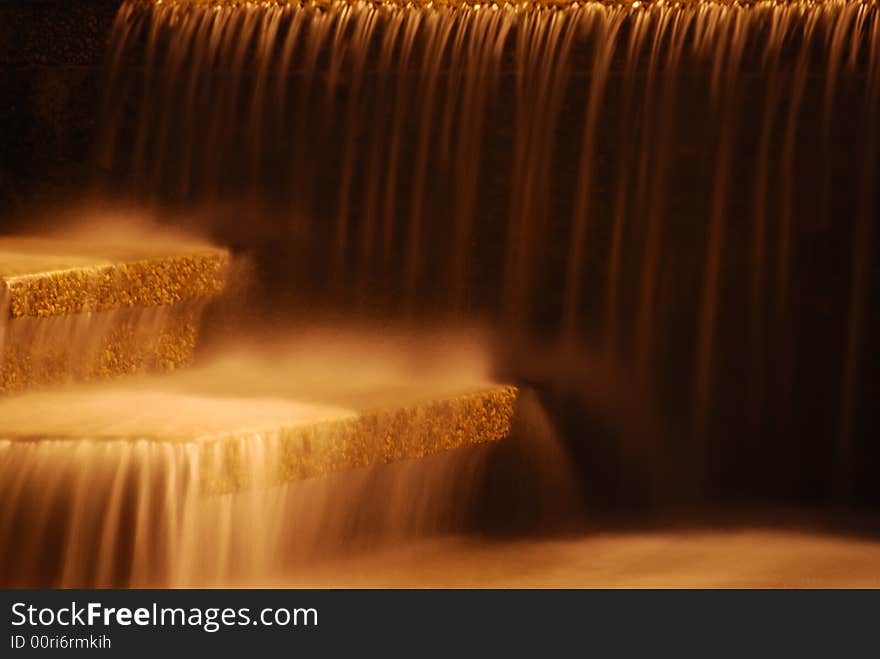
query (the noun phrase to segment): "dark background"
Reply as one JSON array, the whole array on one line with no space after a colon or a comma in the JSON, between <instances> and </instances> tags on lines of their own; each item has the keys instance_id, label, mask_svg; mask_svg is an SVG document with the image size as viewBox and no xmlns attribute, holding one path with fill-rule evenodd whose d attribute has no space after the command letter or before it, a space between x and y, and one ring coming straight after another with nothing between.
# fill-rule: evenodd
<instances>
[{"instance_id":1,"label":"dark background","mask_svg":"<svg viewBox=\"0 0 880 659\"><path fill-rule=\"evenodd\" d=\"M6 223L29 210L63 202L95 178L90 155L98 118L100 81L102 77L106 43L119 2L114 0L0 0L0 215Z\"/></svg>"}]
</instances>

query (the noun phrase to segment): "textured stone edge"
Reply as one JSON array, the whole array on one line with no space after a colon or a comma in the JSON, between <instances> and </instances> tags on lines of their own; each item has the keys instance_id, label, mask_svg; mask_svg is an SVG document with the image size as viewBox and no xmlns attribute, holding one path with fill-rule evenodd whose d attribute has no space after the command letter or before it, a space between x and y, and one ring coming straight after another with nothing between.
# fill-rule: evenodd
<instances>
[{"instance_id":1,"label":"textured stone edge","mask_svg":"<svg viewBox=\"0 0 880 659\"><path fill-rule=\"evenodd\" d=\"M130 307L172 306L187 300L212 298L222 292L227 282L230 259L229 252L219 249L185 255L145 259L127 262L5 277L0 280L6 291L9 318L17 318L29 316L42 317L98 312Z\"/></svg>"},{"instance_id":2,"label":"textured stone edge","mask_svg":"<svg viewBox=\"0 0 880 659\"><path fill-rule=\"evenodd\" d=\"M510 385L489 385L484 388L449 397L442 397L407 406L369 411L348 418L323 421L264 433L216 438L201 449L201 482L204 490L213 493L225 493L252 487L255 475L271 485L325 476L338 472L405 460L422 458L468 446L502 440L510 435L519 393L518 387ZM259 474L248 457L250 442L264 441L271 473Z\"/></svg>"},{"instance_id":3,"label":"textured stone edge","mask_svg":"<svg viewBox=\"0 0 880 659\"><path fill-rule=\"evenodd\" d=\"M115 474L113 463L127 463L126 452L134 450L149 463L148 471L155 474L168 473L170 456L185 456L186 462L175 467L192 479L188 485L207 495L227 494L255 487L270 486L327 476L351 470L422 458L466 447L500 441L510 436L520 392L516 386L499 384L480 387L454 395L440 396L420 403L367 411L344 418L331 419L287 427L234 431L211 437L154 437L98 438L63 436L9 436L0 428L0 451L28 451L40 445L54 445L52 454L74 468L62 455L68 453L72 457L83 442L90 446L104 472ZM112 458L118 447L119 458Z\"/></svg>"}]
</instances>

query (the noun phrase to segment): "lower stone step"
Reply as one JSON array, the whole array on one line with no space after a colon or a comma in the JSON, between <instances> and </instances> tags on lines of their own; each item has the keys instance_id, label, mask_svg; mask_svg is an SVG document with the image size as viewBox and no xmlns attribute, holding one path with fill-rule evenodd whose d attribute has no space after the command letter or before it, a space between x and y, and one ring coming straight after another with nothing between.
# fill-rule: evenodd
<instances>
[{"instance_id":1,"label":"lower stone step","mask_svg":"<svg viewBox=\"0 0 880 659\"><path fill-rule=\"evenodd\" d=\"M411 391L399 405L388 404L373 408L358 408L279 397L230 397L183 390L162 391L120 386L37 392L0 400L0 471L13 482L18 465L32 470L31 477L42 483L73 480L93 469L94 483L111 484L119 467L137 465L147 473L167 473L199 480L196 488L210 495L328 475L335 472L427 456L467 446L504 439L510 434L518 393L514 386L486 384L423 396Z\"/></svg>"}]
</instances>

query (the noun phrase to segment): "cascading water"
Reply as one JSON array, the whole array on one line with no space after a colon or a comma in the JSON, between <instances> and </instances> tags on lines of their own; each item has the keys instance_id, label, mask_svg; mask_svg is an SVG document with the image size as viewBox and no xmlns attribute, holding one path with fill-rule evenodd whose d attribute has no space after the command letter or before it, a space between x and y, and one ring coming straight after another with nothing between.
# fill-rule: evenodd
<instances>
[{"instance_id":1,"label":"cascading water","mask_svg":"<svg viewBox=\"0 0 880 659\"><path fill-rule=\"evenodd\" d=\"M870 376L874 361L864 344L877 320L872 299L880 104L880 11L876 2L641 2L625 3L257 2L128 0L120 8L110 44L98 195L187 213L210 236L254 257L267 317L331 310L344 316L412 321L484 321L494 328L501 369L515 380L538 383L566 417L572 406L594 410L616 429L614 459L593 468L650 483L652 495L674 484L689 495L813 492L821 500L875 499ZM59 546L74 547L76 528L92 539L64 557L54 583L225 583L272 578L285 557L348 541L359 511L382 507L359 499L364 475L202 500L191 482L200 457L134 442L110 465L101 446L75 447L87 471L64 462L61 446L29 446L3 463L5 500L19 500L40 487L27 478L41 464L74 492L68 512L33 512L42 522L16 550L36 561L49 533L66 537ZM441 495L467 455L448 470L405 464L384 484L404 503L418 482L431 516L463 507L460 500ZM93 520L80 512L88 470L114 495ZM250 446L256 482L271 444L261 439ZM23 528L28 510L5 508L2 528ZM411 510L402 503L385 531L404 533ZM247 548L239 527L256 523L257 548ZM548 439L549 471L569 475ZM290 513L291 501L324 501L315 511ZM195 565L219 537L222 550L214 563ZM574 453L593 429L574 423ZM91 566L85 558L91 546L108 559ZM156 537L155 552L144 553L145 536Z\"/></svg>"},{"instance_id":2,"label":"cascading water","mask_svg":"<svg viewBox=\"0 0 880 659\"><path fill-rule=\"evenodd\" d=\"M505 340L541 336L565 349L599 352L656 397L674 434L693 438L683 450L706 480L727 460L774 463L806 426L792 416L817 396L835 397L817 419L837 441L838 494L845 496L857 440L866 431L862 349L869 302L877 140L878 10L873 2L639 3L239 3L127 2L119 13L111 50L107 135L101 152L115 189L139 198L188 206L223 202L237 209L211 226L225 241L263 250L269 286L286 291L283 306L296 302L394 317L493 318ZM725 455L742 435L762 438L740 455ZM804 302L805 289L830 297L824 310ZM799 386L804 368L822 393ZM851 274L840 273L840 258L852 263ZM821 345L823 360L810 357Z\"/></svg>"}]
</instances>

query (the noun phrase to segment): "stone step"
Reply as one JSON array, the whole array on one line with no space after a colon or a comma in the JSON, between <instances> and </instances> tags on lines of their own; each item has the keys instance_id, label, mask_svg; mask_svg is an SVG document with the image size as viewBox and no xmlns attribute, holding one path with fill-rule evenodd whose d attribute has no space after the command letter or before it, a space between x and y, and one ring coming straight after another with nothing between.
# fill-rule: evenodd
<instances>
[{"instance_id":1,"label":"stone step","mask_svg":"<svg viewBox=\"0 0 880 659\"><path fill-rule=\"evenodd\" d=\"M517 387L500 384L478 383L441 388L417 385L403 389L365 389L362 395L296 397L280 391L236 395L193 383L205 381L180 373L162 377L162 387L136 379L98 385L85 385L30 392L17 397L0 399L0 463L26 465L44 470L44 474L30 474L39 482L57 482L76 477L76 471L94 469L94 483L113 483L117 470L136 465L146 473L199 479L198 489L206 493L222 493L328 475L335 472L412 459L506 438L510 433L518 396ZM384 402L373 405L377 393Z\"/></svg>"},{"instance_id":2,"label":"stone step","mask_svg":"<svg viewBox=\"0 0 880 659\"><path fill-rule=\"evenodd\" d=\"M206 244L178 240L114 238L96 240L94 234L87 239L73 236L67 239L0 237L0 393L15 393L31 387L148 371L170 371L191 361L204 304L224 289L229 265L229 252Z\"/></svg>"}]
</instances>

